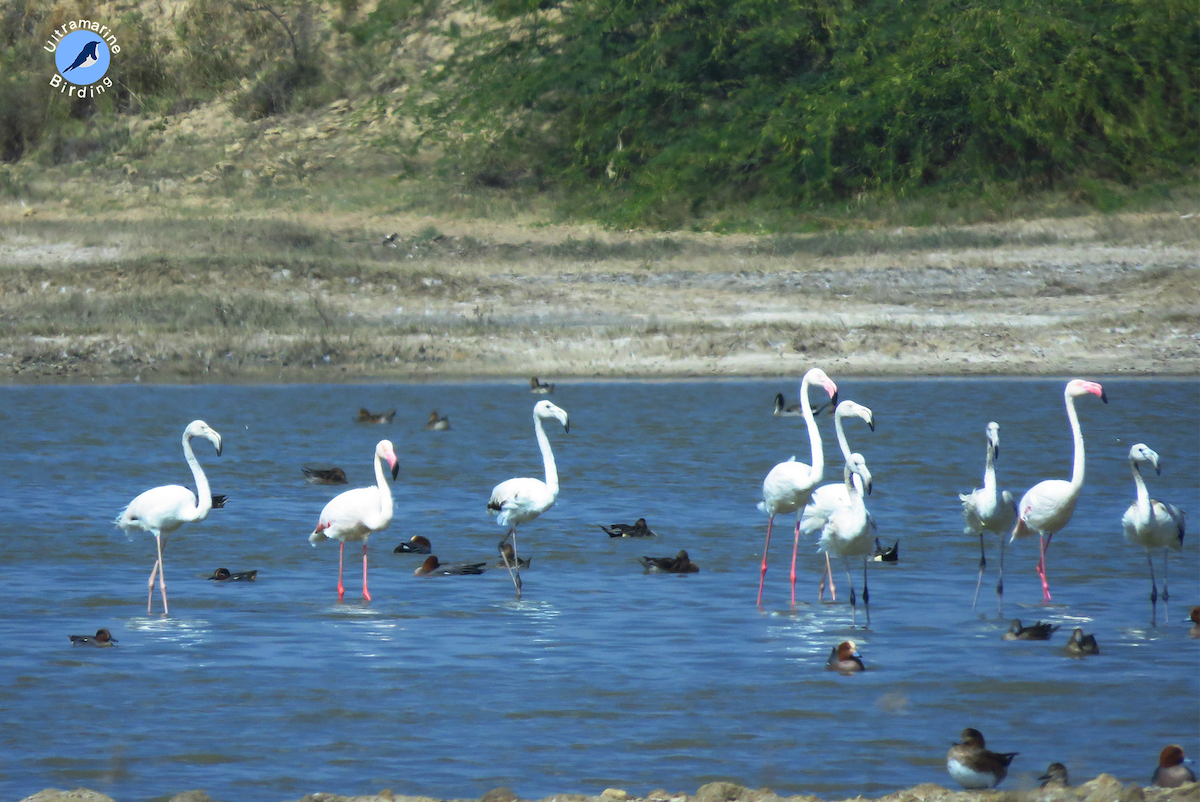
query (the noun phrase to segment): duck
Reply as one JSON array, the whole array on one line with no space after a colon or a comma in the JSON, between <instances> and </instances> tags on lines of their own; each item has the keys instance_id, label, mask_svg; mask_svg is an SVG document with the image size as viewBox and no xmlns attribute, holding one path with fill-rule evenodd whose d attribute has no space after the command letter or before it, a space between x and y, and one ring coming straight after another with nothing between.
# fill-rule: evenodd
<instances>
[{"instance_id":1,"label":"duck","mask_svg":"<svg viewBox=\"0 0 1200 802\"><path fill-rule=\"evenodd\" d=\"M552 383L546 383L540 382L538 378L535 376L530 378L530 392L536 394L553 394L555 385Z\"/></svg>"},{"instance_id":2,"label":"duck","mask_svg":"<svg viewBox=\"0 0 1200 802\"><path fill-rule=\"evenodd\" d=\"M877 536L875 539L875 550L873 558L874 561L892 563L898 563L898 539L892 547L883 547Z\"/></svg>"},{"instance_id":3,"label":"duck","mask_svg":"<svg viewBox=\"0 0 1200 802\"><path fill-rule=\"evenodd\" d=\"M1087 655L1099 655L1100 651L1094 634L1084 634L1082 628L1075 628L1066 646L1066 650L1069 656L1080 657Z\"/></svg>"},{"instance_id":4,"label":"duck","mask_svg":"<svg viewBox=\"0 0 1200 802\"><path fill-rule=\"evenodd\" d=\"M1009 630L1002 635L1002 640L1049 640L1050 636L1059 629L1059 625L1053 625L1039 621L1029 626L1022 626L1020 619L1013 619Z\"/></svg>"},{"instance_id":5,"label":"duck","mask_svg":"<svg viewBox=\"0 0 1200 802\"><path fill-rule=\"evenodd\" d=\"M612 538L620 537L635 538L656 536L656 533L648 527L644 518L639 518L635 523L631 525L620 523L611 524L611 526L597 525Z\"/></svg>"},{"instance_id":6,"label":"duck","mask_svg":"<svg viewBox=\"0 0 1200 802\"><path fill-rule=\"evenodd\" d=\"M513 547L509 542L505 541L500 543L499 550L502 556L501 560L494 565L493 568L508 568L514 565L515 553ZM531 558L520 558L519 563L517 567L522 569L530 567L531 562Z\"/></svg>"},{"instance_id":7,"label":"duck","mask_svg":"<svg viewBox=\"0 0 1200 802\"><path fill-rule=\"evenodd\" d=\"M1191 638L1200 638L1200 606L1193 606L1190 611L1189 619L1192 623L1189 633Z\"/></svg>"},{"instance_id":8,"label":"duck","mask_svg":"<svg viewBox=\"0 0 1200 802\"><path fill-rule=\"evenodd\" d=\"M691 561L686 550L680 550L675 557L656 557L642 556L639 561L649 573L694 573L699 572L699 567Z\"/></svg>"},{"instance_id":9,"label":"duck","mask_svg":"<svg viewBox=\"0 0 1200 802\"><path fill-rule=\"evenodd\" d=\"M214 573L206 579L213 581L219 582L232 581L256 581L257 570L244 571L240 572L230 572L227 568L221 567L212 572Z\"/></svg>"},{"instance_id":10,"label":"duck","mask_svg":"<svg viewBox=\"0 0 1200 802\"><path fill-rule=\"evenodd\" d=\"M775 395L773 416L779 417L782 416L801 416L803 413L800 404L794 404L785 406L785 398L782 392Z\"/></svg>"},{"instance_id":11,"label":"duck","mask_svg":"<svg viewBox=\"0 0 1200 802\"><path fill-rule=\"evenodd\" d=\"M333 466L304 464L301 469L307 483L318 485L341 485L348 484L348 479L343 469Z\"/></svg>"},{"instance_id":12,"label":"duck","mask_svg":"<svg viewBox=\"0 0 1200 802\"><path fill-rule=\"evenodd\" d=\"M414 572L414 576L439 576L462 575L476 575L484 573L486 569L486 563L471 563L441 564L436 556L430 555Z\"/></svg>"},{"instance_id":13,"label":"duck","mask_svg":"<svg viewBox=\"0 0 1200 802\"><path fill-rule=\"evenodd\" d=\"M1196 781L1195 773L1183 763L1192 762L1186 759L1184 751L1179 745L1168 745L1160 751L1159 764L1151 778L1151 785L1166 788L1180 787L1186 783L1191 783Z\"/></svg>"},{"instance_id":14,"label":"duck","mask_svg":"<svg viewBox=\"0 0 1200 802\"><path fill-rule=\"evenodd\" d=\"M433 431L443 431L451 429L447 414L439 417L437 410L433 410L430 414L428 420L425 425L426 430Z\"/></svg>"},{"instance_id":15,"label":"duck","mask_svg":"<svg viewBox=\"0 0 1200 802\"><path fill-rule=\"evenodd\" d=\"M88 646L102 648L111 647L118 642L107 629L103 628L97 630L94 636L84 635L69 635L72 645L79 646Z\"/></svg>"},{"instance_id":16,"label":"duck","mask_svg":"<svg viewBox=\"0 0 1200 802\"><path fill-rule=\"evenodd\" d=\"M429 539L423 536L417 535L413 535L409 541L400 543L393 551L393 553L406 553L427 554L431 554L431 543Z\"/></svg>"},{"instance_id":17,"label":"duck","mask_svg":"<svg viewBox=\"0 0 1200 802\"><path fill-rule=\"evenodd\" d=\"M383 238L381 244L394 248L398 247L397 241L398 233L393 233Z\"/></svg>"},{"instance_id":18,"label":"duck","mask_svg":"<svg viewBox=\"0 0 1200 802\"><path fill-rule=\"evenodd\" d=\"M360 408L356 419L358 423L373 424L386 424L392 421L396 413L395 409L385 413L376 414L372 413L365 408Z\"/></svg>"},{"instance_id":19,"label":"duck","mask_svg":"<svg viewBox=\"0 0 1200 802\"><path fill-rule=\"evenodd\" d=\"M865 670L865 666L854 641L843 641L837 646L831 648L831 652L826 665L827 670L839 672L845 674L857 672Z\"/></svg>"},{"instance_id":20,"label":"duck","mask_svg":"<svg viewBox=\"0 0 1200 802\"><path fill-rule=\"evenodd\" d=\"M1050 763L1045 773L1038 778L1041 788L1065 788L1070 787L1068 772L1064 764L1057 762Z\"/></svg>"},{"instance_id":21,"label":"duck","mask_svg":"<svg viewBox=\"0 0 1200 802\"><path fill-rule=\"evenodd\" d=\"M966 790L979 790L995 788L1006 776L1007 770L1013 759L1018 753L997 753L986 749L983 735L975 728L965 728L960 737L960 742L952 746L947 755L947 771Z\"/></svg>"}]
</instances>

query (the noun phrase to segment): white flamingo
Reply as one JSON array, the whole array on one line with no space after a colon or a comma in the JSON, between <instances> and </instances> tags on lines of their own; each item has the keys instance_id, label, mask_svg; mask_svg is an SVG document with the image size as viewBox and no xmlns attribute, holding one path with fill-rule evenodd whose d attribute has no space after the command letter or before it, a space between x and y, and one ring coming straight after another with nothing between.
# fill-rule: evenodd
<instances>
[{"instance_id":1,"label":"white flamingo","mask_svg":"<svg viewBox=\"0 0 1200 802\"><path fill-rule=\"evenodd\" d=\"M1143 443L1133 445L1128 456L1136 488L1137 498L1124 513L1122 520L1125 538L1130 544L1143 547L1146 551L1152 584L1150 599L1152 603L1152 624L1156 623L1156 613L1157 591L1151 549L1163 548L1164 564L1164 587L1162 595L1165 609L1169 599L1167 567L1168 549L1181 550L1185 532L1185 512L1174 505L1151 499L1139 468L1143 464L1152 465L1157 474L1161 475L1158 454ZM1165 621L1170 619L1168 607Z\"/></svg>"},{"instance_id":2,"label":"white flamingo","mask_svg":"<svg viewBox=\"0 0 1200 802\"><path fill-rule=\"evenodd\" d=\"M826 390L835 405L837 398L837 385L820 368L813 368L804 375L800 385L799 398L811 445L812 467L796 461L794 455L789 461L776 464L765 478L763 484L763 500L757 508L769 514L767 533L760 574L760 584L757 603L760 607L767 564L767 559L773 520L777 514L795 512L797 516L791 573L792 599L793 608L795 603L796 556L799 540L801 511L808 502L814 489L821 480L824 465L822 443L808 396L808 389L811 384L818 384Z\"/></svg>"},{"instance_id":3,"label":"white flamingo","mask_svg":"<svg viewBox=\"0 0 1200 802\"><path fill-rule=\"evenodd\" d=\"M844 482L836 482L820 486L815 489L809 502L804 508L800 525L801 532L806 535L814 535L820 532L829 516L837 509L851 503ZM871 431L875 429L872 410L851 400L844 400L837 404L835 410L835 430L844 461L848 461L851 454L843 427L843 418L850 416L859 417L867 423ZM823 595L827 578L832 598L836 602L836 592L833 582L828 555L826 553L826 567L819 588L819 601L823 601ZM858 481L856 473L851 479Z\"/></svg>"},{"instance_id":4,"label":"white flamingo","mask_svg":"<svg viewBox=\"0 0 1200 802\"><path fill-rule=\"evenodd\" d=\"M852 624L856 624L856 597L849 567L849 558L859 556L863 557L863 600L867 618L867 626L870 626L867 574L868 562L874 551L875 522L865 508L864 494L870 494L872 487L871 475L861 454L850 454L844 469L844 483L849 503L833 511L822 528L818 549L827 555L831 552L843 558L848 582L851 588ZM854 481L854 476L861 481Z\"/></svg>"},{"instance_id":5,"label":"white flamingo","mask_svg":"<svg viewBox=\"0 0 1200 802\"><path fill-rule=\"evenodd\" d=\"M993 421L988 423L986 429L986 460L983 487L975 489L969 494L958 494L962 504L962 515L965 525L964 534L979 536L981 551L978 577L972 609L976 608L977 600L986 563L984 547L984 531L991 532L1000 536L1000 569L996 591L998 598L998 609L1002 615L1004 548L1004 535L1011 531L1016 519L1016 504L1011 492L999 490L993 462L999 457L999 424Z\"/></svg>"},{"instance_id":6,"label":"white flamingo","mask_svg":"<svg viewBox=\"0 0 1200 802\"><path fill-rule=\"evenodd\" d=\"M114 523L128 533L137 530L148 532L156 537L157 558L148 581L148 614L151 611L156 576L160 583L165 616L168 609L162 554L166 539L184 523L204 520L212 508L213 499L207 479L195 456L190 441L195 437L204 437L214 444L218 457L222 452L222 437L202 420L195 420L186 427L182 437L183 451L196 483L196 495L187 487L176 485L159 486L141 493L123 510Z\"/></svg>"},{"instance_id":7,"label":"white flamingo","mask_svg":"<svg viewBox=\"0 0 1200 802\"><path fill-rule=\"evenodd\" d=\"M1065 527L1070 520L1083 485L1085 472L1085 457L1084 442L1075 407L1075 398L1090 394L1096 395L1106 404L1107 399L1101 384L1076 378L1067 383L1064 392L1065 404L1074 439L1073 471L1071 480L1045 480L1035 485L1024 494L1018 506L1017 521L1012 531L1012 540L1031 536L1036 533L1039 537L1040 551L1038 573L1042 583L1045 604L1051 601L1045 570L1045 555L1053 535Z\"/></svg>"},{"instance_id":8,"label":"white flamingo","mask_svg":"<svg viewBox=\"0 0 1200 802\"><path fill-rule=\"evenodd\" d=\"M518 524L532 521L553 506L559 492L559 482L554 458L549 441L542 424L542 420L553 418L561 423L565 431L569 433L569 418L567 412L545 399L535 404L533 411L536 437L541 451L545 472L545 482L532 478L515 478L504 481L494 487L487 505L488 514L497 515L497 523L508 528L507 532L500 542L502 547L511 536L514 555L514 565L509 565L505 552L501 551L502 558L510 573L520 599L521 583L519 572L519 564L516 560L516 529Z\"/></svg>"},{"instance_id":9,"label":"white flamingo","mask_svg":"<svg viewBox=\"0 0 1200 802\"><path fill-rule=\"evenodd\" d=\"M378 442L373 457L376 485L346 491L336 496L323 508L316 527L309 537L311 545L331 539L339 541L339 572L337 589L339 602L343 599L345 590L343 583L344 545L347 540L362 542L363 558L363 598L370 602L368 586L367 540L372 533L386 529L393 517L393 500L383 467L385 460L389 466L393 481L398 474L399 468L392 442L386 439Z\"/></svg>"}]
</instances>

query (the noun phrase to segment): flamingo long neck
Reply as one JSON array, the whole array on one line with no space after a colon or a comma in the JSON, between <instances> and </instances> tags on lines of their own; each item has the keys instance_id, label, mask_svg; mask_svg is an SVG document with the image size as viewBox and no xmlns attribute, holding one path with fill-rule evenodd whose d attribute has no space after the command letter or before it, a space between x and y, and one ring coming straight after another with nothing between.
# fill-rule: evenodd
<instances>
[{"instance_id":1,"label":"flamingo long neck","mask_svg":"<svg viewBox=\"0 0 1200 802\"><path fill-rule=\"evenodd\" d=\"M1150 521L1153 517L1153 511L1150 502L1148 490L1137 463L1131 460L1131 470L1134 478L1136 489L1136 501L1140 518L1144 521Z\"/></svg>"},{"instance_id":2,"label":"flamingo long neck","mask_svg":"<svg viewBox=\"0 0 1200 802\"><path fill-rule=\"evenodd\" d=\"M1085 457L1084 440L1075 407L1075 399L1071 396L1066 396L1066 405L1069 421L1072 429L1074 442L1074 456L1072 477L1070 482L1072 494L1077 495L1082 487L1085 475Z\"/></svg>"},{"instance_id":3,"label":"flamingo long neck","mask_svg":"<svg viewBox=\"0 0 1200 802\"><path fill-rule=\"evenodd\" d=\"M809 383L807 377L801 382L800 395L800 400L811 446L811 469L810 476L811 484L815 486L821 479L824 467L822 442L817 424L814 417L808 395ZM844 447L844 453L848 456L848 447ZM840 439L844 444L844 433Z\"/></svg>"},{"instance_id":4,"label":"flamingo long neck","mask_svg":"<svg viewBox=\"0 0 1200 802\"><path fill-rule=\"evenodd\" d=\"M852 471L848 463L844 469L844 479L851 505L857 508L864 506L862 489L861 485L862 481L854 471Z\"/></svg>"},{"instance_id":5,"label":"flamingo long neck","mask_svg":"<svg viewBox=\"0 0 1200 802\"><path fill-rule=\"evenodd\" d=\"M985 470L984 479L984 489L993 495L996 495L997 487L997 483L994 466L994 448L990 441L987 445Z\"/></svg>"},{"instance_id":6,"label":"flamingo long neck","mask_svg":"<svg viewBox=\"0 0 1200 802\"><path fill-rule=\"evenodd\" d=\"M548 438L544 430L541 419L535 415L535 430L537 439L543 459L545 471L545 482L552 498L556 498L559 491L559 484L555 461Z\"/></svg>"},{"instance_id":7,"label":"flamingo long neck","mask_svg":"<svg viewBox=\"0 0 1200 802\"><path fill-rule=\"evenodd\" d=\"M380 521L384 524L390 521L393 515L393 500L384 469L384 456L377 452L374 461L376 481L379 490L380 502Z\"/></svg>"},{"instance_id":8,"label":"flamingo long neck","mask_svg":"<svg viewBox=\"0 0 1200 802\"><path fill-rule=\"evenodd\" d=\"M843 421L844 415L841 409L835 410L835 428L838 441L844 460L848 463L850 459L850 451L843 427Z\"/></svg>"},{"instance_id":9,"label":"flamingo long neck","mask_svg":"<svg viewBox=\"0 0 1200 802\"><path fill-rule=\"evenodd\" d=\"M185 434L182 441L185 458L192 472L197 488L197 506L189 520L196 521L205 520L212 506L211 490L207 478L195 455L191 445L191 436Z\"/></svg>"}]
</instances>

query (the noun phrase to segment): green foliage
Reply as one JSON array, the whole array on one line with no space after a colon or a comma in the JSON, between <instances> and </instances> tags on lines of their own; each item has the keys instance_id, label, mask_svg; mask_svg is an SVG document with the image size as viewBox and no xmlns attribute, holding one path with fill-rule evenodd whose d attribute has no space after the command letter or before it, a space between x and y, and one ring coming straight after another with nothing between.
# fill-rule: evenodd
<instances>
[{"instance_id":1,"label":"green foliage","mask_svg":"<svg viewBox=\"0 0 1200 802\"><path fill-rule=\"evenodd\" d=\"M1200 29L1194 9L1177 0L1121 0L1100 5L1083 0L947 0L913 4L882 0L584 0L551 8L537 0L495 0L478 4L499 22L462 39L454 55L429 75L438 95L419 109L440 140L461 129L465 134L448 154L471 170L518 169L532 161L566 184L602 189L592 203L612 220L671 226L732 201L772 198L778 204L814 203L883 190L903 196L924 187L957 181L1018 180L1039 188L1082 170L1118 180L1195 163L1200 144L1196 126Z\"/></svg>"}]
</instances>

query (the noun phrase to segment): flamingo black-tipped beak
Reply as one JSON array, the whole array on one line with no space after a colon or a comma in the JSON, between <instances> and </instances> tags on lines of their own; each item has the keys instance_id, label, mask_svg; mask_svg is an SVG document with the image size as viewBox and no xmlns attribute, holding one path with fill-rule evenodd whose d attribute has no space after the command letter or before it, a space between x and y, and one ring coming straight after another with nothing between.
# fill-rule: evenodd
<instances>
[{"instance_id":1,"label":"flamingo black-tipped beak","mask_svg":"<svg viewBox=\"0 0 1200 802\"><path fill-rule=\"evenodd\" d=\"M866 488L868 496L869 495L871 495L873 486L873 482L868 482Z\"/></svg>"},{"instance_id":2,"label":"flamingo black-tipped beak","mask_svg":"<svg viewBox=\"0 0 1200 802\"><path fill-rule=\"evenodd\" d=\"M391 466L391 474L393 481L397 478L399 470L399 465L397 461L396 463Z\"/></svg>"},{"instance_id":3,"label":"flamingo black-tipped beak","mask_svg":"<svg viewBox=\"0 0 1200 802\"><path fill-rule=\"evenodd\" d=\"M1108 403L1108 399L1107 398L1106 393L1103 389L1100 395L1100 397L1101 401L1106 404Z\"/></svg>"},{"instance_id":4,"label":"flamingo black-tipped beak","mask_svg":"<svg viewBox=\"0 0 1200 802\"><path fill-rule=\"evenodd\" d=\"M868 421L868 424L870 431L874 432L875 430L875 424L873 418L872 419Z\"/></svg>"},{"instance_id":5,"label":"flamingo black-tipped beak","mask_svg":"<svg viewBox=\"0 0 1200 802\"><path fill-rule=\"evenodd\" d=\"M1157 461L1154 465L1156 471L1156 475L1161 475L1161 469Z\"/></svg>"},{"instance_id":6,"label":"flamingo black-tipped beak","mask_svg":"<svg viewBox=\"0 0 1200 802\"><path fill-rule=\"evenodd\" d=\"M216 445L216 452L217 456L221 456L223 449L223 442L219 436Z\"/></svg>"},{"instance_id":7,"label":"flamingo black-tipped beak","mask_svg":"<svg viewBox=\"0 0 1200 802\"><path fill-rule=\"evenodd\" d=\"M831 411L835 411L838 404L838 391L835 391L831 397L830 404Z\"/></svg>"},{"instance_id":8,"label":"flamingo black-tipped beak","mask_svg":"<svg viewBox=\"0 0 1200 802\"><path fill-rule=\"evenodd\" d=\"M564 425L564 429L566 433L570 433L570 428L569 419Z\"/></svg>"},{"instance_id":9,"label":"flamingo black-tipped beak","mask_svg":"<svg viewBox=\"0 0 1200 802\"><path fill-rule=\"evenodd\" d=\"M997 444L993 446L993 459L998 461L999 453L999 445Z\"/></svg>"}]
</instances>

